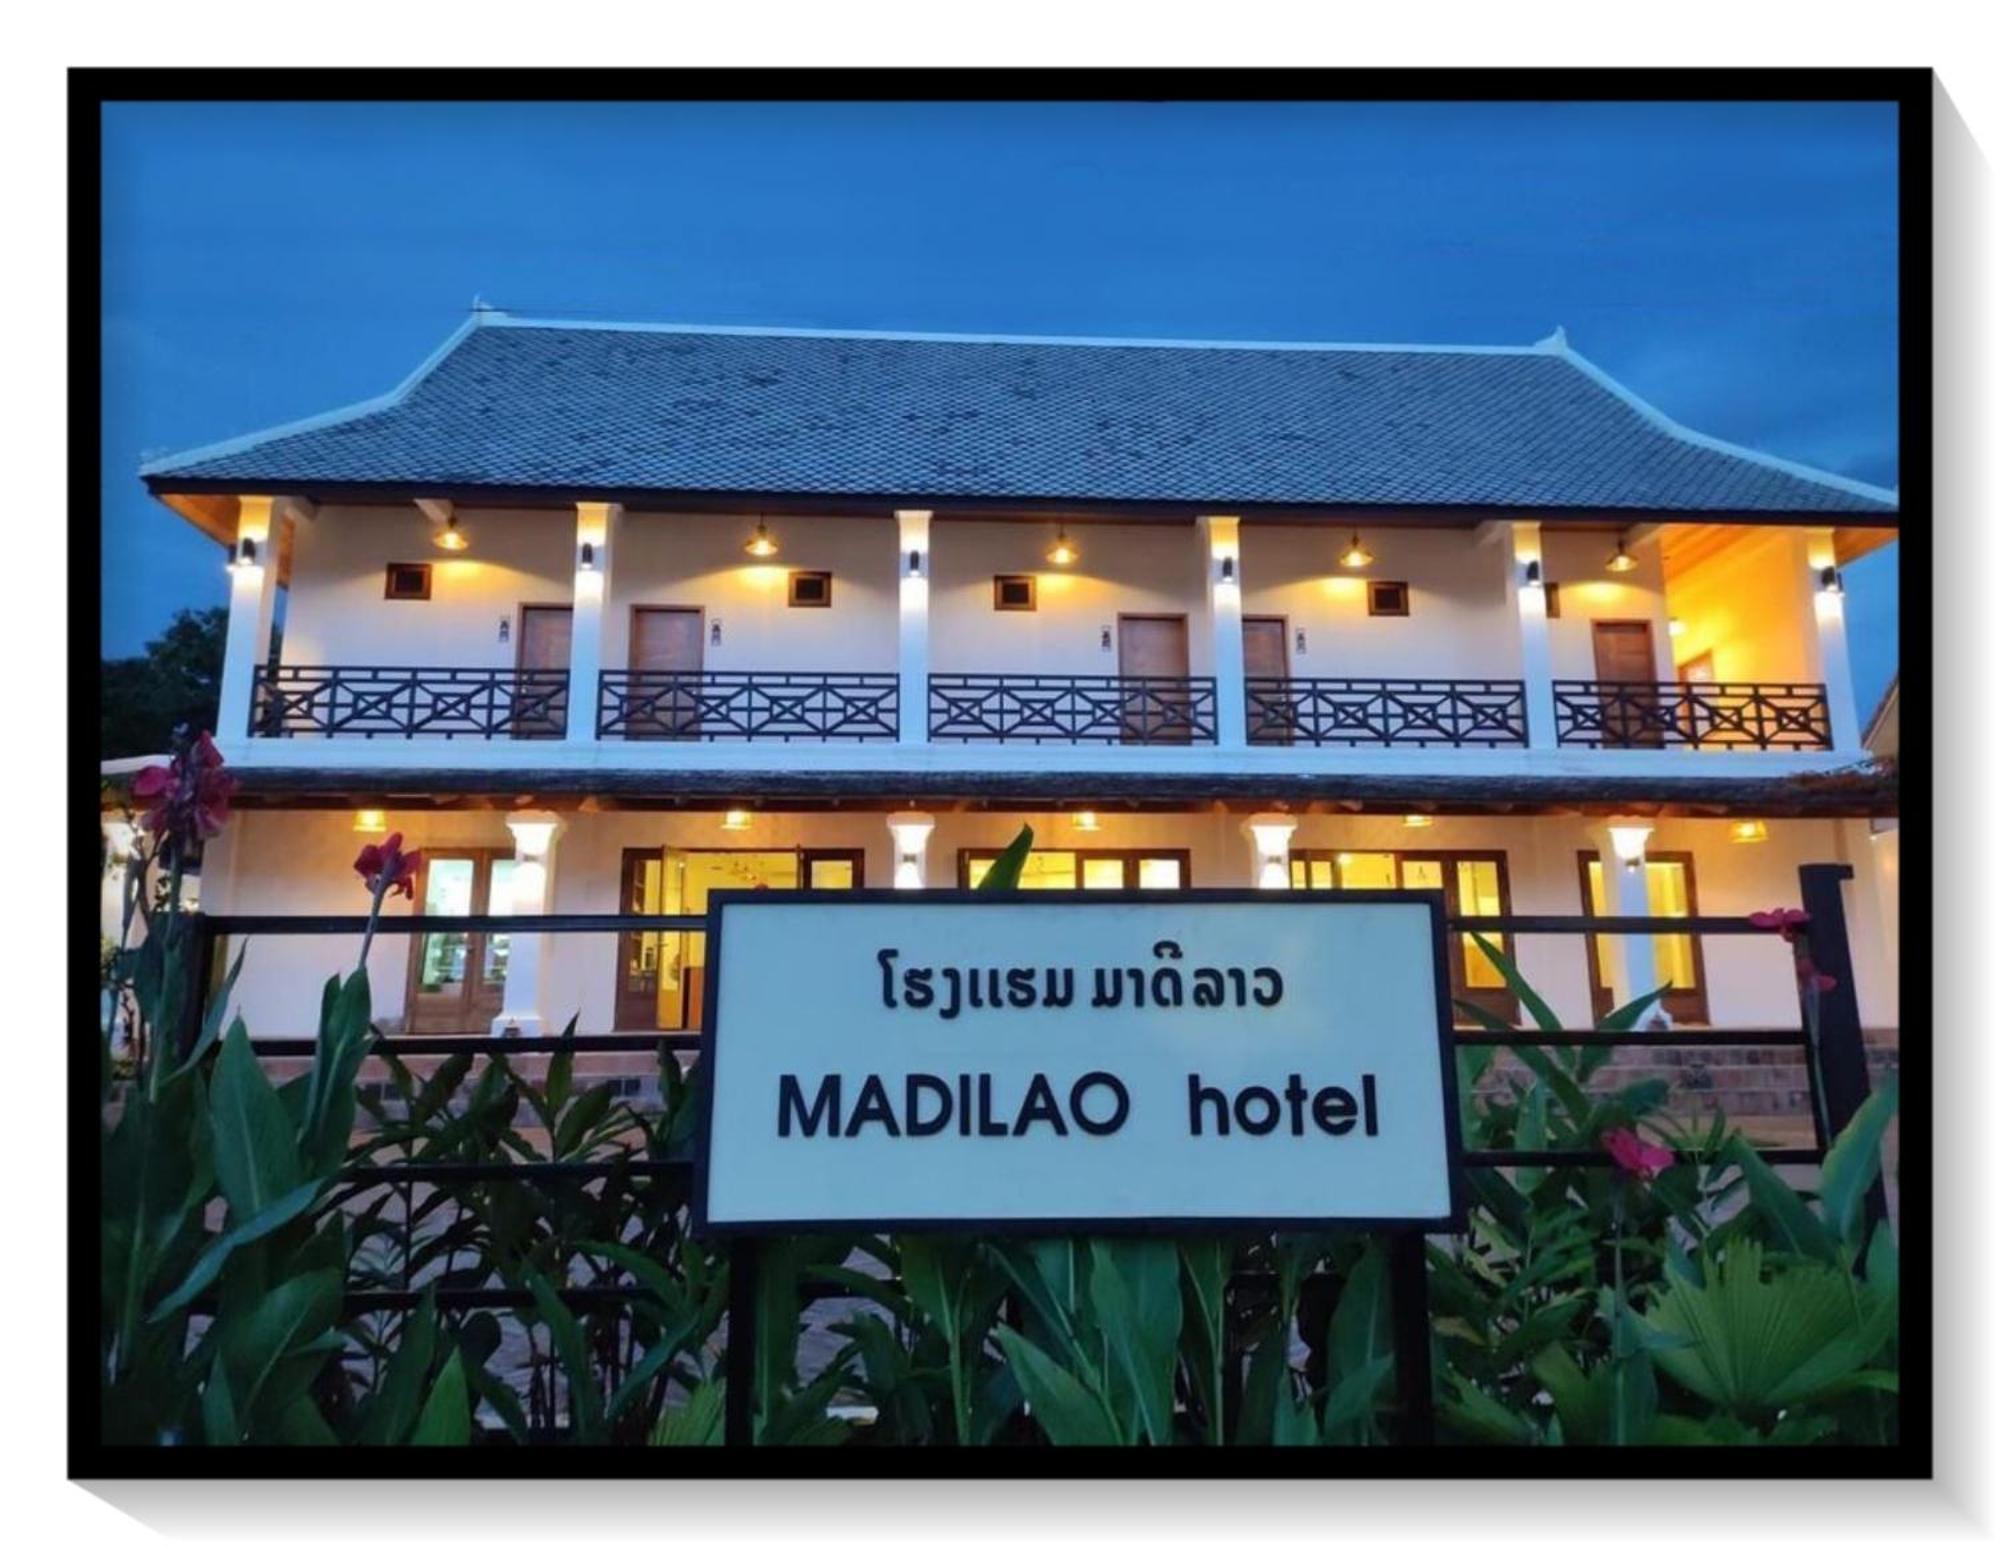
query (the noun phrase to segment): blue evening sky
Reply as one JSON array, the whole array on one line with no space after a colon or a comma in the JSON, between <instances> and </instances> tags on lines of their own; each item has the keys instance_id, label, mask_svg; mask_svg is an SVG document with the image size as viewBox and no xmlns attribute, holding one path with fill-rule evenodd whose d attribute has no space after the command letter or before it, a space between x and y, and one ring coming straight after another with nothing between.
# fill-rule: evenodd
<instances>
[{"instance_id":1,"label":"blue evening sky","mask_svg":"<svg viewBox=\"0 0 2000 1547\"><path fill-rule=\"evenodd\" d=\"M731 324L1235 339L1527 343L1564 324L1574 347L1691 427L1876 483L1897 483L1895 125L1889 104L1016 104L115 105L105 113L104 650L132 653L179 608L224 601L223 553L146 496L134 473L142 455L194 446L366 398L394 386L458 324L475 295L521 313ZM1896 666L1895 547L1848 573L1858 697L1866 714Z\"/></svg>"}]
</instances>

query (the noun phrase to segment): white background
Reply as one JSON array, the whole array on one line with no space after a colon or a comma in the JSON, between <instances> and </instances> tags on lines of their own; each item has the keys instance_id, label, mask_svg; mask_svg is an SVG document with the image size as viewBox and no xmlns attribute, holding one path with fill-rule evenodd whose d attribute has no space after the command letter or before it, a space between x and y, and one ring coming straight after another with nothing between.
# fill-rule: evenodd
<instances>
[{"instance_id":1,"label":"white background","mask_svg":"<svg viewBox=\"0 0 2000 1547\"><path fill-rule=\"evenodd\" d=\"M723 907L709 1185L711 1217L721 1222L1099 1219L1444 1219L1450 1208L1433 912L1423 902L726 903ZM843 1117L852 1117L866 1076L878 1074L900 1114L906 1073L992 1075L994 1121L1010 1124L1035 1073L1046 1074L1066 1115L1071 1084L1097 1069L1116 1075L1130 1092L1130 1112L1116 1133L1056 1135L1046 1123L1007 1139L945 1132L892 1138L876 1123L852 1137L777 1135L778 1075L793 1074L809 1107L827 1074L840 1074ZM1380 1132L1325 1135L1305 1111L1302 1135L1292 1135L1288 1107L1270 1134L1218 1133L1213 1101L1204 1103L1203 1137L1190 1135L1188 1076L1233 1098L1250 1084L1280 1093L1295 1072L1309 1091L1338 1084L1360 1101L1364 1073L1375 1076ZM942 974L930 1009L904 1004L902 972L914 967L990 968L1069 969L1076 997L1066 1008L964 1008L949 1021ZM1170 969L1188 983L1197 968L1275 969L1283 980L1276 1004L1220 1007L1135 1005L1129 968ZM1092 1007L1098 968L1118 975L1119 1007ZM877 950L894 947L896 1009L885 1007ZM1088 1116L1107 1118L1114 1103L1101 1088L1084 1099ZM1179 960L1155 956L1157 941L1179 946Z\"/></svg>"},{"instance_id":2,"label":"white background","mask_svg":"<svg viewBox=\"0 0 2000 1547\"><path fill-rule=\"evenodd\" d=\"M15 671L9 685L7 958L15 1046L7 1154L48 1185L10 1187L4 1320L8 1382L0 1419L10 1533L22 1541L134 1541L161 1533L201 1540L422 1542L783 1540L832 1547L900 1540L1193 1541L1357 1538L1462 1544L1788 1541L1991 1540L2000 1523L2000 1470L1993 1467L2000 1234L1992 1230L2000 1044L1991 1034L1991 883L2000 865L1992 807L1995 715L1939 717L1935 798L1953 862L1938 878L1936 1051L1952 1077L1938 1086L1936 1217L1960 1226L1939 1236L1939 1486L1507 1484L1238 1484L1228 1487L792 1483L704 1484L665 1462L660 1484L64 1485L64 1340L57 1318L66 1226L58 1065L68 985L41 965L64 959L69 919L53 904L79 827L95 828L93 809L54 819L70 792L55 749L70 689L56 671ZM7 661L44 663L64 631L62 492L66 403L65 68L75 65L400 65L420 93L423 67L491 65L838 65L1912 66L1938 68L1937 550L1950 559L1933 578L1937 704L1990 705L2000 654L1992 596L2000 555L1991 363L1995 358L1992 146L2000 141L2000 64L1989 3L1901 0L1896 5L1708 0L1626 7L1595 0L1436 0L1418 7L1237 2L1224 7L1019 0L1003 8L900 4L702 6L484 3L477 6L352 0L340 6L100 4L17 8L10 14L0 131L11 242L0 244L12 368L0 374L0 435L15 475L16 582L0 633ZM95 1319L94 1286L80 1284L72 1314Z\"/></svg>"}]
</instances>

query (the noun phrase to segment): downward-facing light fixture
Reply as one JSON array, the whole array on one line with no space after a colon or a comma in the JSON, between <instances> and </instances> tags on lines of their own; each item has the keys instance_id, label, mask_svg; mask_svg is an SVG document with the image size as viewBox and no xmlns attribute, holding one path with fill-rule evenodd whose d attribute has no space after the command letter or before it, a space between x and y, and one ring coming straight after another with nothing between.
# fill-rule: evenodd
<instances>
[{"instance_id":1,"label":"downward-facing light fixture","mask_svg":"<svg viewBox=\"0 0 2000 1547\"><path fill-rule=\"evenodd\" d=\"M1819 590L1824 594L1842 594L1844 590L1844 583L1837 567L1830 564L1819 569Z\"/></svg>"},{"instance_id":2,"label":"downward-facing light fixture","mask_svg":"<svg viewBox=\"0 0 2000 1547\"><path fill-rule=\"evenodd\" d=\"M1084 810L1073 813L1071 819L1072 829L1078 832L1094 833L1100 830L1100 819L1095 811Z\"/></svg>"},{"instance_id":3,"label":"downward-facing light fixture","mask_svg":"<svg viewBox=\"0 0 2000 1547\"><path fill-rule=\"evenodd\" d=\"M1358 570L1368 568L1374 561L1374 556L1371 551L1364 547L1357 531L1351 534L1350 543L1339 559L1340 567L1350 570Z\"/></svg>"},{"instance_id":4,"label":"downward-facing light fixture","mask_svg":"<svg viewBox=\"0 0 2000 1547\"><path fill-rule=\"evenodd\" d=\"M1624 538L1621 536L1617 541L1614 552L1607 560L1605 566L1608 572L1622 574L1635 570L1638 566L1638 560L1627 551Z\"/></svg>"},{"instance_id":5,"label":"downward-facing light fixture","mask_svg":"<svg viewBox=\"0 0 2000 1547\"><path fill-rule=\"evenodd\" d=\"M589 541L585 541L580 544L578 556L578 570L585 572L590 572L596 570L596 560L595 545Z\"/></svg>"},{"instance_id":6,"label":"downward-facing light fixture","mask_svg":"<svg viewBox=\"0 0 2000 1547\"><path fill-rule=\"evenodd\" d=\"M469 540L459 526L458 516L454 513L446 518L433 537L433 543L435 547L448 552L461 552L469 547Z\"/></svg>"},{"instance_id":7,"label":"downward-facing light fixture","mask_svg":"<svg viewBox=\"0 0 2000 1547\"><path fill-rule=\"evenodd\" d=\"M1409 813L1404 816L1403 825L1410 829L1427 829L1434 825L1434 817L1428 814L1420 813Z\"/></svg>"},{"instance_id":8,"label":"downward-facing light fixture","mask_svg":"<svg viewBox=\"0 0 2000 1547\"><path fill-rule=\"evenodd\" d=\"M763 559L775 556L779 550L776 542L769 532L766 522L761 517L751 537L744 545L744 552L752 558Z\"/></svg>"},{"instance_id":9,"label":"downward-facing light fixture","mask_svg":"<svg viewBox=\"0 0 2000 1547\"><path fill-rule=\"evenodd\" d=\"M386 811L377 809L360 809L355 812L351 831L361 834L377 835L387 833Z\"/></svg>"},{"instance_id":10,"label":"downward-facing light fixture","mask_svg":"<svg viewBox=\"0 0 2000 1547\"><path fill-rule=\"evenodd\" d=\"M1079 556L1079 550L1068 537L1064 526L1059 526L1057 537L1054 543L1047 553L1047 558L1050 563L1059 567L1066 567L1074 564Z\"/></svg>"},{"instance_id":11,"label":"downward-facing light fixture","mask_svg":"<svg viewBox=\"0 0 2000 1547\"><path fill-rule=\"evenodd\" d=\"M1731 824L1731 842L1739 844L1752 844L1766 842L1769 836L1765 822L1760 819L1746 819Z\"/></svg>"},{"instance_id":12,"label":"downward-facing light fixture","mask_svg":"<svg viewBox=\"0 0 2000 1547\"><path fill-rule=\"evenodd\" d=\"M733 808L725 811L721 825L724 831L736 832L747 831L752 825L752 816L749 810L738 808Z\"/></svg>"},{"instance_id":13,"label":"downward-facing light fixture","mask_svg":"<svg viewBox=\"0 0 2000 1547\"><path fill-rule=\"evenodd\" d=\"M1543 580L1542 562L1538 559L1531 559L1524 564L1522 572L1522 584L1532 587L1541 585Z\"/></svg>"},{"instance_id":14,"label":"downward-facing light fixture","mask_svg":"<svg viewBox=\"0 0 2000 1547\"><path fill-rule=\"evenodd\" d=\"M228 567L235 570L248 570L256 568L258 564L258 545L255 539L247 536L240 539Z\"/></svg>"}]
</instances>

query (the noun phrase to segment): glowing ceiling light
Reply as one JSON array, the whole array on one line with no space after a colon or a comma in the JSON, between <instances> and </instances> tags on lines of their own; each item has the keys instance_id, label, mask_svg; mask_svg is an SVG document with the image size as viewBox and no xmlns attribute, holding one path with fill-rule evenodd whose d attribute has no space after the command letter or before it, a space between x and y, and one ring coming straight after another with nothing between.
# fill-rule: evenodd
<instances>
[{"instance_id":1,"label":"glowing ceiling light","mask_svg":"<svg viewBox=\"0 0 2000 1547\"><path fill-rule=\"evenodd\" d=\"M1746 819L1731 824L1731 842L1739 844L1752 844L1766 842L1769 836L1767 826L1762 819Z\"/></svg>"},{"instance_id":2,"label":"glowing ceiling light","mask_svg":"<svg viewBox=\"0 0 2000 1547\"><path fill-rule=\"evenodd\" d=\"M1617 541L1614 553L1607 560L1605 567L1609 572L1622 574L1635 570L1638 566L1638 560L1627 551L1622 535Z\"/></svg>"},{"instance_id":3,"label":"glowing ceiling light","mask_svg":"<svg viewBox=\"0 0 2000 1547\"><path fill-rule=\"evenodd\" d=\"M363 834L384 834L387 830L386 812L378 809L362 809L355 812L352 825L352 832Z\"/></svg>"},{"instance_id":4,"label":"glowing ceiling light","mask_svg":"<svg viewBox=\"0 0 2000 1547\"><path fill-rule=\"evenodd\" d=\"M744 552L751 557L761 559L773 557L779 552L778 545L769 532L766 522L761 517L753 534L744 546Z\"/></svg>"},{"instance_id":5,"label":"glowing ceiling light","mask_svg":"<svg viewBox=\"0 0 2000 1547\"><path fill-rule=\"evenodd\" d=\"M1369 567L1374 561L1374 556L1371 551L1363 547L1357 531L1351 534L1350 544L1340 557L1339 562L1340 567L1351 570L1357 570Z\"/></svg>"},{"instance_id":6,"label":"glowing ceiling light","mask_svg":"<svg viewBox=\"0 0 2000 1547\"><path fill-rule=\"evenodd\" d=\"M1066 567L1074 564L1079 556L1079 549L1067 536L1066 527L1060 526L1054 543L1047 553L1047 558L1050 563L1060 567Z\"/></svg>"},{"instance_id":7,"label":"glowing ceiling light","mask_svg":"<svg viewBox=\"0 0 2000 1547\"><path fill-rule=\"evenodd\" d=\"M453 512L433 535L433 543L435 547L448 552L460 552L469 548L469 540L460 528L457 515Z\"/></svg>"},{"instance_id":8,"label":"glowing ceiling light","mask_svg":"<svg viewBox=\"0 0 2000 1547\"><path fill-rule=\"evenodd\" d=\"M722 830L734 832L748 831L752 824L752 813L745 809L733 808L725 811L722 821Z\"/></svg>"},{"instance_id":9,"label":"glowing ceiling light","mask_svg":"<svg viewBox=\"0 0 2000 1547\"><path fill-rule=\"evenodd\" d=\"M1100 820L1096 811L1076 811L1070 819L1074 831L1094 833L1100 830Z\"/></svg>"}]
</instances>

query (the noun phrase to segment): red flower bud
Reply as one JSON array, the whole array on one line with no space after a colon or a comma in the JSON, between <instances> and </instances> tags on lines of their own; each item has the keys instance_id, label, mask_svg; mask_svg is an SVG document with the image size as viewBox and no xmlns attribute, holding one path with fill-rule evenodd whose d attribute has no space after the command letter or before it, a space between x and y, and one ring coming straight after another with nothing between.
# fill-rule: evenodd
<instances>
[{"instance_id":1,"label":"red flower bud","mask_svg":"<svg viewBox=\"0 0 2000 1547\"><path fill-rule=\"evenodd\" d=\"M1608 1131L1603 1136L1603 1143L1619 1169L1643 1182L1651 1182L1673 1163L1674 1156L1669 1149L1646 1142L1633 1129L1621 1128Z\"/></svg>"}]
</instances>

